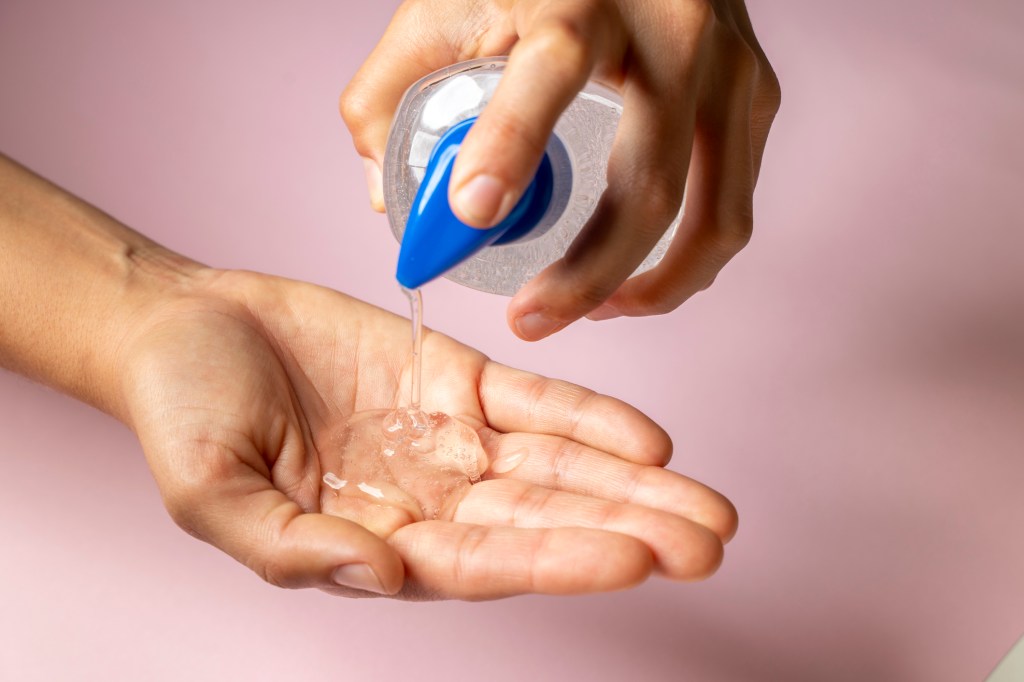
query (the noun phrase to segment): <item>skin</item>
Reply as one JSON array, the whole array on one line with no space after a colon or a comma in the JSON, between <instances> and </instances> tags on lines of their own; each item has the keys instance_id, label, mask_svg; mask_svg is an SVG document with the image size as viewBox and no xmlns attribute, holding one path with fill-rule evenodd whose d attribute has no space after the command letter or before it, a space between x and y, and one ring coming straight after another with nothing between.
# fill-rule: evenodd
<instances>
[{"instance_id":1,"label":"skin","mask_svg":"<svg viewBox=\"0 0 1024 682\"><path fill-rule=\"evenodd\" d=\"M736 511L725 498L700 483L665 469L672 445L664 431L630 405L574 385L506 367L441 334L429 333L423 343L425 408L453 414L478 431L491 462L526 448L530 456L510 472L488 475L455 503L450 519L408 523L379 534L321 509L321 476L331 456L325 438L356 411L406 404L411 365L407 320L325 288L255 273L208 268L164 248L0 155L0 365L46 383L111 414L136 433L170 515L185 531L225 551L271 584L289 588L314 587L342 596L388 595L404 599L491 599L525 593L572 594L628 588L657 573L674 580L696 580L713 574L737 525Z\"/></svg>"},{"instance_id":2,"label":"skin","mask_svg":"<svg viewBox=\"0 0 1024 682\"><path fill-rule=\"evenodd\" d=\"M522 339L534 341L556 332L584 315L594 320L668 313L713 282L721 268L750 241L753 224L753 195L769 130L780 103L779 83L753 32L742 0L407 0L398 10L384 36L341 96L341 112L359 152L365 159L372 206L383 211L381 170L389 126L404 91L422 76L460 60L509 54L507 70L494 96L467 137L453 170L449 199L458 218L481 229L498 223L511 210L532 178L558 117L589 78L619 90L625 105L607 170L608 186L593 216L565 255L519 290L508 307L509 326ZM651 271L629 278L683 208L683 220L663 261Z\"/></svg>"}]
</instances>

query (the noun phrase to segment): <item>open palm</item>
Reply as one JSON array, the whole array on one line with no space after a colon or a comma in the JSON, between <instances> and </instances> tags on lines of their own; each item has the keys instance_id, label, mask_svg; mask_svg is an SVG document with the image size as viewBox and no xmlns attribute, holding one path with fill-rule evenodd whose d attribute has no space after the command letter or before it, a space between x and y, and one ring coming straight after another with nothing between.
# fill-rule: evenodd
<instances>
[{"instance_id":1,"label":"open palm","mask_svg":"<svg viewBox=\"0 0 1024 682\"><path fill-rule=\"evenodd\" d=\"M383 534L324 511L321 475L332 467L330 437L355 412L407 403L410 366L409 321L321 287L252 273L209 270L200 291L175 299L144 319L124 346L124 389L131 419L172 518L187 531L227 552L273 584L290 587L312 586L345 595L389 594L408 599L446 598L487 599L528 592L571 593L620 589L643 581L653 570L675 579L698 579L713 572L721 560L722 545L736 530L736 512L722 496L691 479L663 469L672 445L663 431L633 407L576 386L508 368L441 334L429 333L424 341L424 408L448 413L476 429L491 462L525 450L530 455L511 471L487 474L454 504L445 518L410 523Z\"/></svg>"}]
</instances>

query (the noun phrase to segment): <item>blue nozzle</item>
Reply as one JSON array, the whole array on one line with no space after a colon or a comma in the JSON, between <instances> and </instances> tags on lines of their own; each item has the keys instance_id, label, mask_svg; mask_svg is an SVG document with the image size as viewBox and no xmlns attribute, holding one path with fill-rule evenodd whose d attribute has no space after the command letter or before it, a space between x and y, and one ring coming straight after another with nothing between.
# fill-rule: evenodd
<instances>
[{"instance_id":1,"label":"blue nozzle","mask_svg":"<svg viewBox=\"0 0 1024 682\"><path fill-rule=\"evenodd\" d=\"M424 177L412 205L401 244L397 272L398 283L407 288L415 289L444 274L488 245L509 243L524 236L538 224L548 208L552 197L553 173L551 162L546 152L537 172L520 200L506 218L494 228L480 229L463 224L453 213L447 199L452 167L464 138L475 121L475 116L453 126L437 142L428 161Z\"/></svg>"}]
</instances>

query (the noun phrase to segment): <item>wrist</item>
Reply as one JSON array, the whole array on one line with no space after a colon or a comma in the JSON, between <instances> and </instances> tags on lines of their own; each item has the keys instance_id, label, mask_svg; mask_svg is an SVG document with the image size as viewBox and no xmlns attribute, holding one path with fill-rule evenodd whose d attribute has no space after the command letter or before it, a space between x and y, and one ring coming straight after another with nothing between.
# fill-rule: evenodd
<instances>
[{"instance_id":1,"label":"wrist","mask_svg":"<svg viewBox=\"0 0 1024 682\"><path fill-rule=\"evenodd\" d=\"M131 330L155 308L194 289L205 268L164 248L0 154L0 365L65 392L123 420L126 414L122 398L123 365L122 348Z\"/></svg>"},{"instance_id":2,"label":"wrist","mask_svg":"<svg viewBox=\"0 0 1024 682\"><path fill-rule=\"evenodd\" d=\"M134 369L140 355L135 352L138 339L154 326L156 321L173 315L173 309L185 301L201 295L213 270L153 243L133 244L125 243L115 258L119 282L118 293L109 303L106 314L97 318L97 328L91 336L95 341L95 364L92 370L98 390L82 398L130 426L130 409L125 396L137 394L125 384L139 375Z\"/></svg>"}]
</instances>

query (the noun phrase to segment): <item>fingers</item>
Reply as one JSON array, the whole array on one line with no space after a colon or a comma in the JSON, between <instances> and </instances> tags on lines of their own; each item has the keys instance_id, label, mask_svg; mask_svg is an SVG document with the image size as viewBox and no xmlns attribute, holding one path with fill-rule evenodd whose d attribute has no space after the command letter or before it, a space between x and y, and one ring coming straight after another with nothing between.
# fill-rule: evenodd
<instances>
[{"instance_id":1,"label":"fingers","mask_svg":"<svg viewBox=\"0 0 1024 682\"><path fill-rule=\"evenodd\" d=\"M262 475L230 454L205 452L206 471L188 484L178 484L177 490L165 497L171 517L185 530L219 548L250 568L272 585L290 588L311 587L344 589L352 593L394 594L403 584L404 569L400 557L382 540L368 530L347 520L317 513L305 513Z\"/></svg>"},{"instance_id":2,"label":"fingers","mask_svg":"<svg viewBox=\"0 0 1024 682\"><path fill-rule=\"evenodd\" d=\"M675 309L694 294L707 287L724 265L744 247L750 238L753 222L753 196L756 174L751 134L751 85L757 65L753 52L737 52L746 57L732 57L738 62L728 70L735 78L730 91L724 92L701 110L693 146L694 155L687 192L686 209L679 230L661 263L653 269L627 281L607 300L605 308L595 312L594 319L605 319L619 315L648 315L665 313Z\"/></svg>"},{"instance_id":3,"label":"fingers","mask_svg":"<svg viewBox=\"0 0 1024 682\"><path fill-rule=\"evenodd\" d=\"M756 178L759 173L768 134L781 105L781 89L779 80L756 36L746 6L741 3L731 8L737 29L749 49L753 51L757 64L752 102L750 127Z\"/></svg>"},{"instance_id":4,"label":"fingers","mask_svg":"<svg viewBox=\"0 0 1024 682\"><path fill-rule=\"evenodd\" d=\"M724 542L731 540L739 526L735 507L721 494L695 480L660 467L635 464L564 438L523 433L485 434L481 440L493 463L486 477L493 479L512 478L538 486L616 502L629 503L663 511L688 519L711 530Z\"/></svg>"},{"instance_id":5,"label":"fingers","mask_svg":"<svg viewBox=\"0 0 1024 682\"><path fill-rule=\"evenodd\" d=\"M457 598L471 600L495 599L525 593L558 594L577 594L625 589L641 582L649 576L652 568L651 554L645 545L637 539L616 533L579 528L518 529L436 521L428 521L399 528L388 540L407 565L406 587L401 596L413 599Z\"/></svg>"},{"instance_id":6,"label":"fingers","mask_svg":"<svg viewBox=\"0 0 1024 682\"><path fill-rule=\"evenodd\" d=\"M623 116L620 120L607 170L609 183L593 215L563 258L552 264L523 287L509 304L508 317L511 329L523 340L538 340L562 328L602 304L640 265L679 213L687 177L694 124L693 101L696 84L695 58L685 58L674 68L633 69L625 85Z\"/></svg>"},{"instance_id":7,"label":"fingers","mask_svg":"<svg viewBox=\"0 0 1024 682\"><path fill-rule=\"evenodd\" d=\"M516 29L521 37L512 50L502 79L493 97L465 139L455 164L449 189L449 201L455 213L463 222L476 227L489 227L501 221L516 204L535 173L558 117L585 84L599 59L618 61L625 48L625 36L612 3L598 3L587 0L564 0L560 2L527 1L514 8Z\"/></svg>"},{"instance_id":8,"label":"fingers","mask_svg":"<svg viewBox=\"0 0 1024 682\"><path fill-rule=\"evenodd\" d=\"M565 437L639 464L665 465L671 457L671 440L662 428L637 409L621 401L563 381L554 380L488 361L481 374L479 396L487 423L494 429L504 432L516 431Z\"/></svg>"},{"instance_id":9,"label":"fingers","mask_svg":"<svg viewBox=\"0 0 1024 682\"><path fill-rule=\"evenodd\" d=\"M486 481L473 486L457 507L453 521L491 526L506 526L520 528L581 527L621 533L639 539L650 548L657 568L668 577L679 580L694 580L708 577L718 568L723 556L722 543L716 535L703 526L676 515L636 505L616 503L601 499L534 486L526 482L507 479Z\"/></svg>"},{"instance_id":10,"label":"fingers","mask_svg":"<svg viewBox=\"0 0 1024 682\"><path fill-rule=\"evenodd\" d=\"M494 21L492 12L484 11L489 5L481 4L476 12L460 14L442 6L425 7L423 3L405 2L397 11L383 37L343 92L340 102L341 114L352 135L355 147L364 160L371 203L375 210L384 211L381 172L389 130L396 110L404 93L415 81L432 72L476 53L481 47L471 43L484 40L488 34L483 28ZM499 48L498 44L483 49Z\"/></svg>"}]
</instances>

